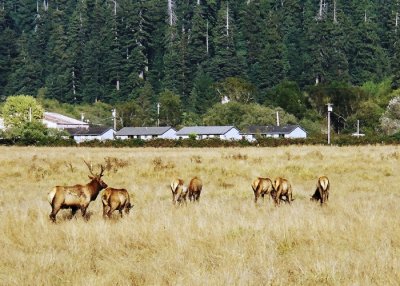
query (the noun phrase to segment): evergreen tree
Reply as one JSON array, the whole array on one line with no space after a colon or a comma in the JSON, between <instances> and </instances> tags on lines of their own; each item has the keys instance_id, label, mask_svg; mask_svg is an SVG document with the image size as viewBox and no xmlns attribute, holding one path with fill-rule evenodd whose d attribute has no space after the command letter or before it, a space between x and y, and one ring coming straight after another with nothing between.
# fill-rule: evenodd
<instances>
[{"instance_id":1,"label":"evergreen tree","mask_svg":"<svg viewBox=\"0 0 400 286\"><path fill-rule=\"evenodd\" d=\"M53 10L53 25L48 44L48 55L49 63L48 70L49 74L47 78L46 85L48 89L49 96L63 102L72 102L72 95L68 92L69 88L68 77L67 57L68 55L66 51L67 47L67 36L62 24L63 16L63 12L58 10Z\"/></svg>"},{"instance_id":2,"label":"evergreen tree","mask_svg":"<svg viewBox=\"0 0 400 286\"><path fill-rule=\"evenodd\" d=\"M266 25L265 33L263 38L265 39L265 45L261 52L260 57L260 64L262 72L259 79L259 88L263 89L267 89L272 87L276 85L280 82L285 79L288 68L288 63L286 57L286 51L285 46L282 40L283 38L279 29L278 17L275 13L270 13L267 18Z\"/></svg>"},{"instance_id":3,"label":"evergreen tree","mask_svg":"<svg viewBox=\"0 0 400 286\"><path fill-rule=\"evenodd\" d=\"M244 66L241 58L237 54L234 41L234 35L236 31L234 25L234 21L227 2L223 1L221 4L221 8L218 13L217 22L213 34L213 38L215 54L211 62L210 69L208 71L215 81L219 81L227 77L243 76Z\"/></svg>"},{"instance_id":4,"label":"evergreen tree","mask_svg":"<svg viewBox=\"0 0 400 286\"><path fill-rule=\"evenodd\" d=\"M199 69L194 80L193 87L190 95L189 104L189 111L193 112L197 114L204 114L210 107L219 102L219 97L215 95L215 92L213 88L213 82L212 78L201 69Z\"/></svg>"},{"instance_id":5,"label":"evergreen tree","mask_svg":"<svg viewBox=\"0 0 400 286\"><path fill-rule=\"evenodd\" d=\"M205 62L208 56L209 51L207 49L207 25L208 21L205 14L204 7L202 4L195 6L191 29L189 32L188 51L188 60L191 68L190 71L191 75L190 80L193 80L196 73L200 65Z\"/></svg>"},{"instance_id":6,"label":"evergreen tree","mask_svg":"<svg viewBox=\"0 0 400 286\"><path fill-rule=\"evenodd\" d=\"M18 51L18 55L15 59L12 64L12 70L5 87L4 93L8 96L22 93L36 95L37 93L37 89L42 86L42 83L40 75L40 67L32 58L29 53L29 46L27 34L23 33L19 39L17 45Z\"/></svg>"},{"instance_id":7,"label":"evergreen tree","mask_svg":"<svg viewBox=\"0 0 400 286\"><path fill-rule=\"evenodd\" d=\"M4 10L0 10L0 99L3 99L8 95L3 93L4 88L7 83L7 79L12 70L12 60L18 55L16 49L17 51L16 42L17 36L12 27L13 23Z\"/></svg>"},{"instance_id":8,"label":"evergreen tree","mask_svg":"<svg viewBox=\"0 0 400 286\"><path fill-rule=\"evenodd\" d=\"M246 49L246 59L249 77L259 88L261 85L262 80L263 82L264 69L261 64L262 52L264 49L265 44L263 40L265 35L266 25L265 27L266 7L262 7L262 6L259 0L249 1L243 10L240 14L242 19L240 29L242 33Z\"/></svg>"}]
</instances>

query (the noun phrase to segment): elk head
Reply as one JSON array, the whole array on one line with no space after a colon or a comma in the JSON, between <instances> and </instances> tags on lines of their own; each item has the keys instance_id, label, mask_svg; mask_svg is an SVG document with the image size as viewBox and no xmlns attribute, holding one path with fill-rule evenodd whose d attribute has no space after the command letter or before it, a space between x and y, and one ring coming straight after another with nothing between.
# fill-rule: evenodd
<instances>
[{"instance_id":1,"label":"elk head","mask_svg":"<svg viewBox=\"0 0 400 286\"><path fill-rule=\"evenodd\" d=\"M97 182L98 184L102 189L107 188L108 185L102 180L102 176L103 176L104 169L103 165L100 165L100 167L101 169L99 174L94 174L93 172L92 165L87 163L85 160L84 161L88 168L91 175L88 175L89 178L93 181Z\"/></svg>"}]
</instances>

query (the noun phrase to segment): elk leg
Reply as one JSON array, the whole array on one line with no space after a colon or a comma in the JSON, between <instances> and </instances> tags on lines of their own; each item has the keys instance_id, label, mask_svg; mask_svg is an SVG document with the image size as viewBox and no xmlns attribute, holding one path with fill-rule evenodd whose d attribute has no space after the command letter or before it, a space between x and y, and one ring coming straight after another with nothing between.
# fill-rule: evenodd
<instances>
[{"instance_id":1,"label":"elk leg","mask_svg":"<svg viewBox=\"0 0 400 286\"><path fill-rule=\"evenodd\" d=\"M278 206L280 205L281 191L277 191L276 194L275 201L275 205Z\"/></svg>"},{"instance_id":2,"label":"elk leg","mask_svg":"<svg viewBox=\"0 0 400 286\"><path fill-rule=\"evenodd\" d=\"M319 189L320 203L323 204L325 200L325 195L322 189L320 187Z\"/></svg>"},{"instance_id":3,"label":"elk leg","mask_svg":"<svg viewBox=\"0 0 400 286\"><path fill-rule=\"evenodd\" d=\"M254 203L257 204L257 202L259 195L255 190L254 192Z\"/></svg>"},{"instance_id":4,"label":"elk leg","mask_svg":"<svg viewBox=\"0 0 400 286\"><path fill-rule=\"evenodd\" d=\"M72 219L75 215L78 209L77 207L71 207L71 211L72 209L70 219Z\"/></svg>"},{"instance_id":5,"label":"elk leg","mask_svg":"<svg viewBox=\"0 0 400 286\"><path fill-rule=\"evenodd\" d=\"M60 206L52 206L52 210L49 216L52 221L52 222L56 222L56 216L60 209Z\"/></svg>"},{"instance_id":6,"label":"elk leg","mask_svg":"<svg viewBox=\"0 0 400 286\"><path fill-rule=\"evenodd\" d=\"M87 207L81 207L81 211L82 217L86 220L88 220L87 216L86 218L86 213Z\"/></svg>"},{"instance_id":7,"label":"elk leg","mask_svg":"<svg viewBox=\"0 0 400 286\"><path fill-rule=\"evenodd\" d=\"M103 205L103 216L105 219L108 213L109 207L107 205Z\"/></svg>"},{"instance_id":8,"label":"elk leg","mask_svg":"<svg viewBox=\"0 0 400 286\"><path fill-rule=\"evenodd\" d=\"M120 217L123 218L123 215L122 208L119 209Z\"/></svg>"}]
</instances>

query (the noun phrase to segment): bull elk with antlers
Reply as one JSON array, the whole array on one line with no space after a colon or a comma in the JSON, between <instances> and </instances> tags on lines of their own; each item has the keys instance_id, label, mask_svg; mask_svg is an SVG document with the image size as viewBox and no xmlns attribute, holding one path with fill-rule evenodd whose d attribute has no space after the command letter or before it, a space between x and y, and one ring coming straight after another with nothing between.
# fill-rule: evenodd
<instances>
[{"instance_id":1,"label":"bull elk with antlers","mask_svg":"<svg viewBox=\"0 0 400 286\"><path fill-rule=\"evenodd\" d=\"M288 180L280 177L279 177L274 180L273 189L271 192L271 196L274 200L275 201L275 205L278 206L279 205L281 200L283 200L290 204L293 200L292 193L292 189L291 185ZM287 199L283 199L284 196Z\"/></svg>"},{"instance_id":2,"label":"bull elk with antlers","mask_svg":"<svg viewBox=\"0 0 400 286\"><path fill-rule=\"evenodd\" d=\"M109 216L107 217L111 218L112 213L116 210L118 210L122 219L123 216L123 211L124 209L126 214L129 214L130 209L133 207L130 202L130 195L126 189L118 189L107 187L104 191L101 197L103 205L103 217Z\"/></svg>"},{"instance_id":3,"label":"bull elk with antlers","mask_svg":"<svg viewBox=\"0 0 400 286\"><path fill-rule=\"evenodd\" d=\"M171 182L170 186L172 193L172 200L173 204L177 204L176 203L180 204L182 201L186 203L186 200L188 191L186 187L184 185L184 181L181 179L175 179Z\"/></svg>"},{"instance_id":4,"label":"bull elk with antlers","mask_svg":"<svg viewBox=\"0 0 400 286\"><path fill-rule=\"evenodd\" d=\"M251 184L254 194L254 202L257 203L257 201L261 194L263 201L266 194L268 196L271 192L273 188L273 184L271 179L270 178L266 178L258 177L254 180L253 179L252 186Z\"/></svg>"},{"instance_id":5,"label":"bull elk with antlers","mask_svg":"<svg viewBox=\"0 0 400 286\"><path fill-rule=\"evenodd\" d=\"M329 180L327 176L322 176L318 178L317 182L317 186L315 191L311 198L311 200L318 201L320 201L321 205L322 205L328 201L329 195L330 184Z\"/></svg>"},{"instance_id":6,"label":"bull elk with antlers","mask_svg":"<svg viewBox=\"0 0 400 286\"><path fill-rule=\"evenodd\" d=\"M101 169L99 174L94 174L91 165L84 161L88 167L90 172L89 179L91 180L88 184L84 185L79 184L72 186L55 186L48 194L48 200L52 208L52 210L49 216L54 223L56 220L56 216L60 209L72 209L72 217L74 216L78 209L80 209L83 217L85 217L87 209L91 201L95 200L101 190L107 187L107 185L102 179L104 168L101 164Z\"/></svg>"}]
</instances>

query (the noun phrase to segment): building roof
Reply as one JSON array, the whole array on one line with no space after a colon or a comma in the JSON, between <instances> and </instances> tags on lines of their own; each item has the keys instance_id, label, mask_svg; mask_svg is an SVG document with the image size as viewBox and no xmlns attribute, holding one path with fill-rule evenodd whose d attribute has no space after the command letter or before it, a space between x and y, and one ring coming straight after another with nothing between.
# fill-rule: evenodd
<instances>
[{"instance_id":1,"label":"building roof","mask_svg":"<svg viewBox=\"0 0 400 286\"><path fill-rule=\"evenodd\" d=\"M289 134L295 130L297 128L299 128L306 132L301 126L297 125L290 125L278 126L270 125L262 126L252 125L254 126L250 126L241 133L246 134Z\"/></svg>"},{"instance_id":2,"label":"building roof","mask_svg":"<svg viewBox=\"0 0 400 286\"><path fill-rule=\"evenodd\" d=\"M177 131L176 135L179 136L192 134L201 135L221 135L225 134L232 129L236 127L232 126L193 126L191 127L184 127L178 131Z\"/></svg>"},{"instance_id":3,"label":"building roof","mask_svg":"<svg viewBox=\"0 0 400 286\"><path fill-rule=\"evenodd\" d=\"M45 120L56 123L56 124L61 125L88 125L88 123L83 121L78 120L64 115L52 112L44 112L44 120Z\"/></svg>"},{"instance_id":4,"label":"building roof","mask_svg":"<svg viewBox=\"0 0 400 286\"><path fill-rule=\"evenodd\" d=\"M94 126L89 126L89 128L68 128L64 130L66 131L73 136L99 136L104 134L110 130L114 130L110 127L104 126L100 126L92 125Z\"/></svg>"},{"instance_id":5,"label":"building roof","mask_svg":"<svg viewBox=\"0 0 400 286\"><path fill-rule=\"evenodd\" d=\"M158 135L162 135L168 131L168 130L173 129L173 128L169 126L164 126L166 127L125 127L115 133L116 136L145 136Z\"/></svg>"}]
</instances>

